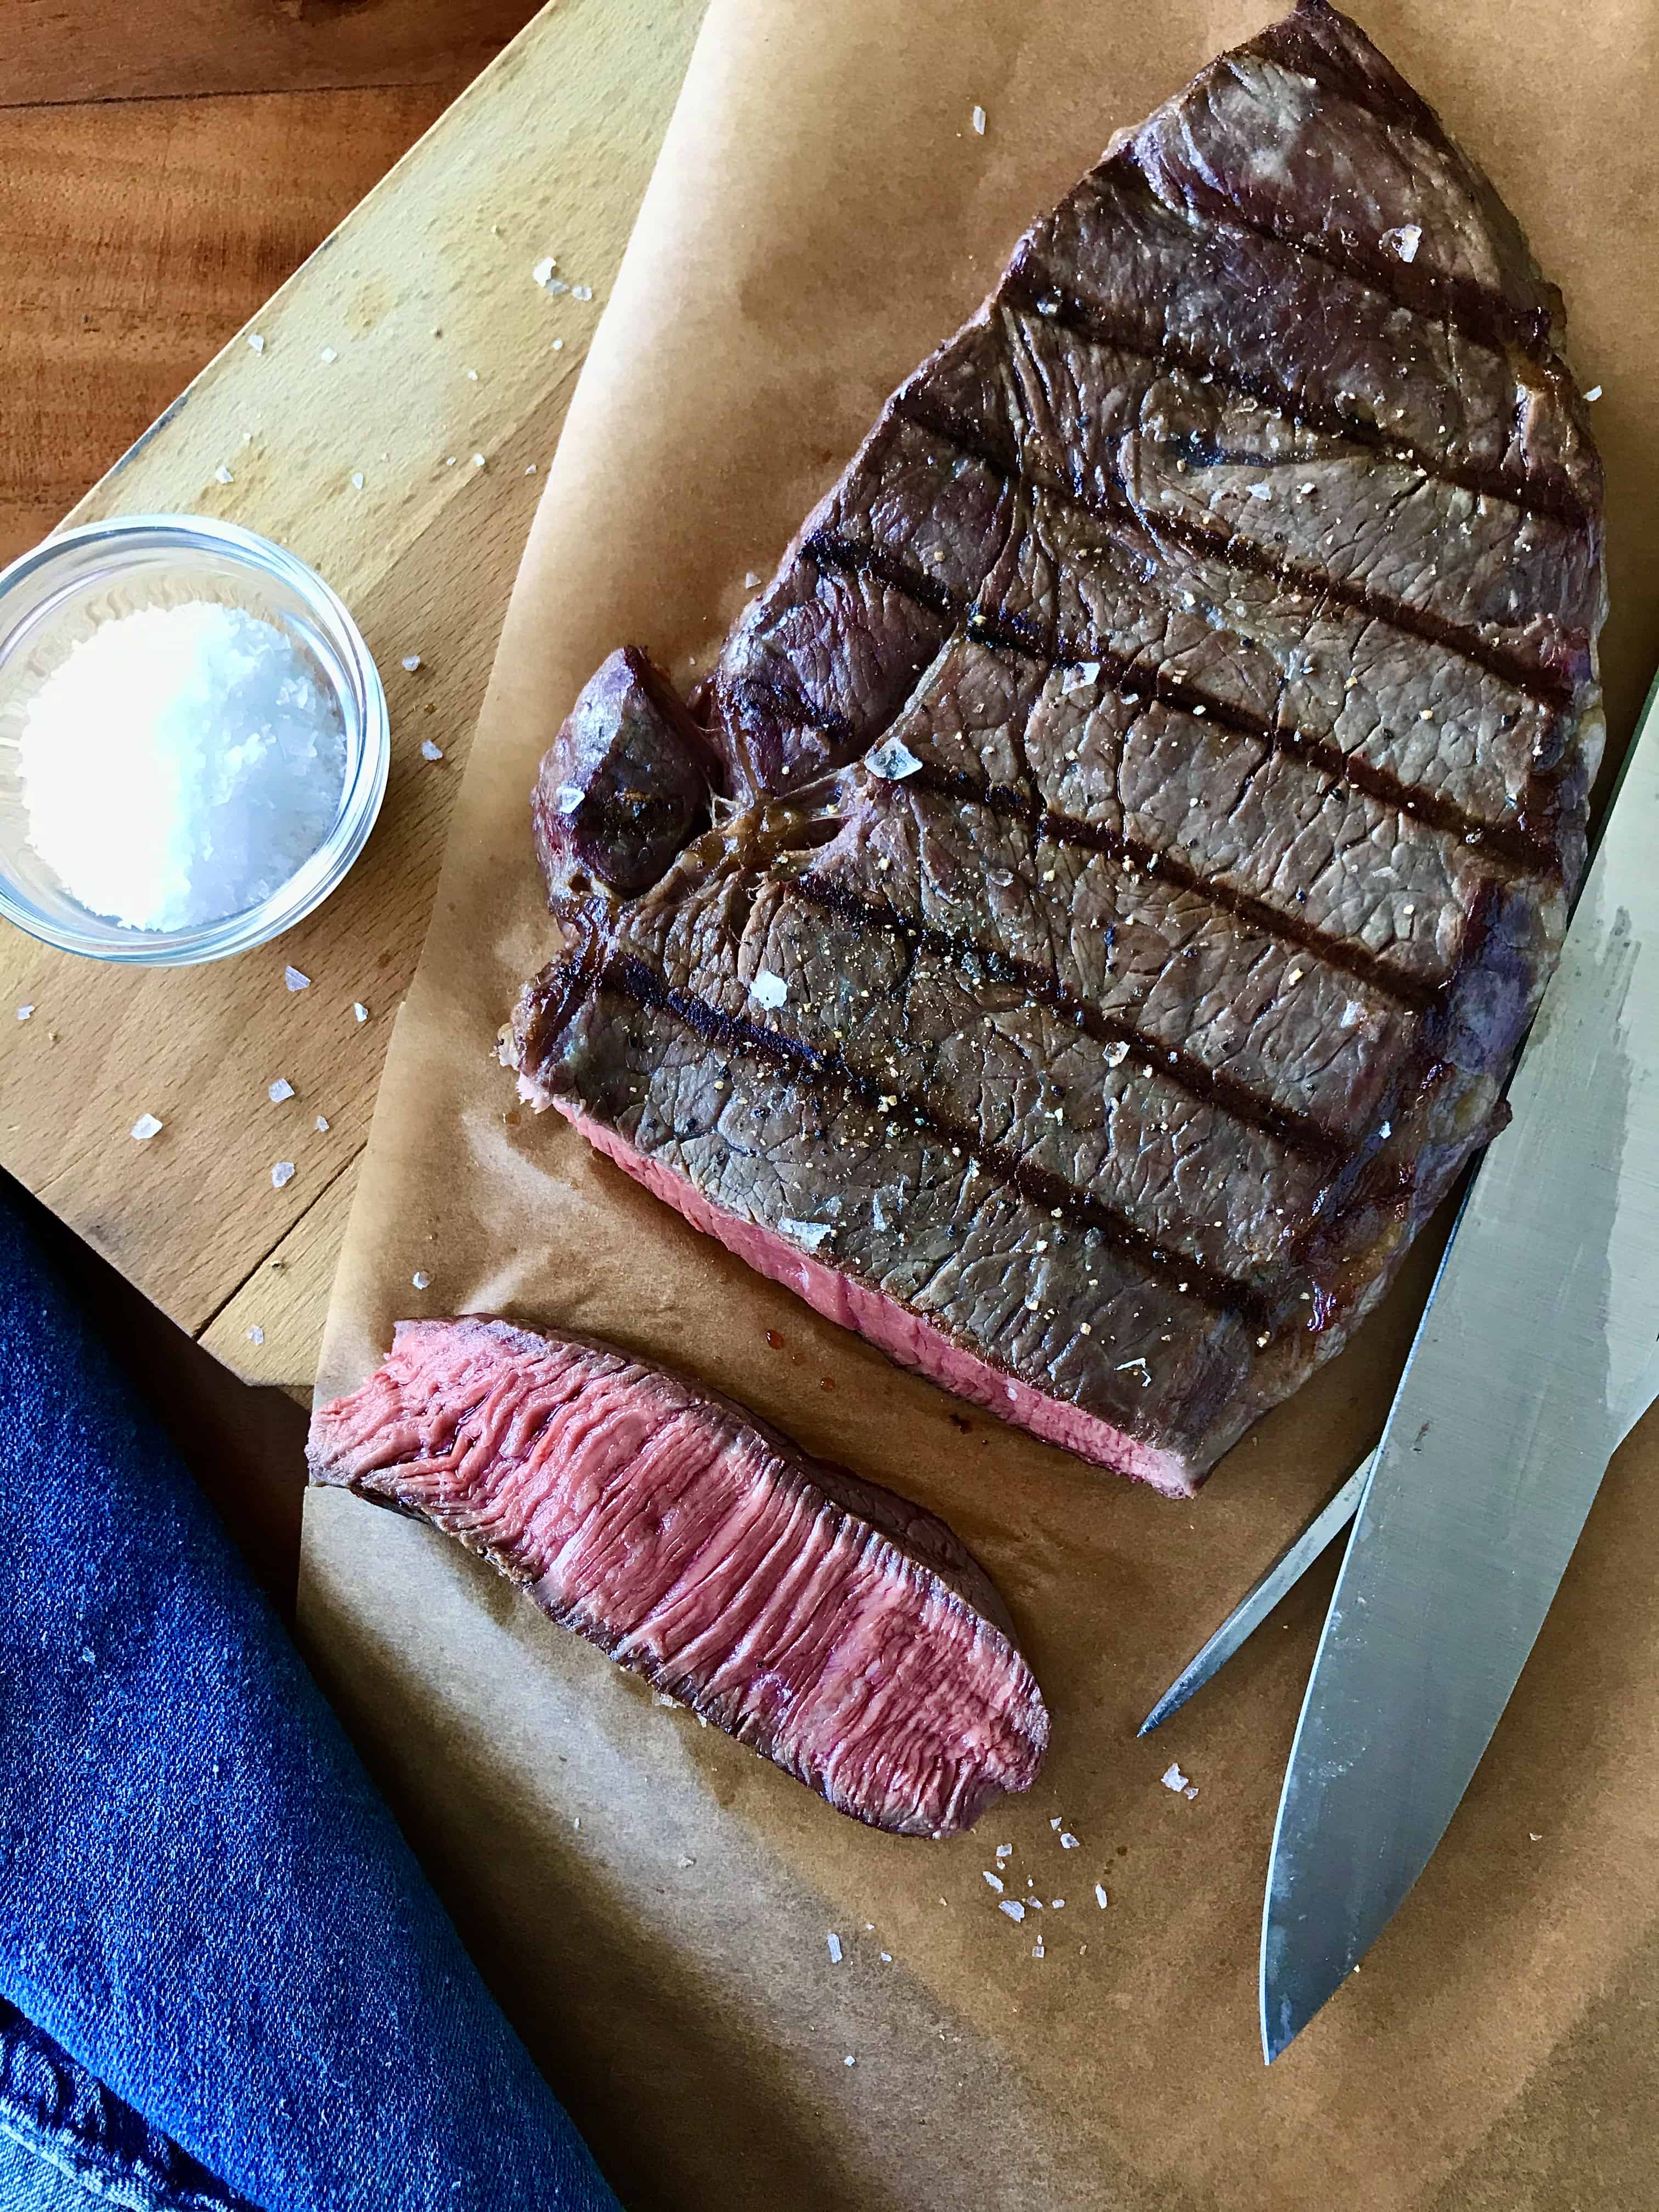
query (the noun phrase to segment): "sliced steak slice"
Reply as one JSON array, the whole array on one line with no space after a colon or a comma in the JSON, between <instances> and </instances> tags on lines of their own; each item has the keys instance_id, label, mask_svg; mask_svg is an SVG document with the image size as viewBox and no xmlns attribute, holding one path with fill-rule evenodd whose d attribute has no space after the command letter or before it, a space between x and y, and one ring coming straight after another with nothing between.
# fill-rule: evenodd
<instances>
[{"instance_id":1,"label":"sliced steak slice","mask_svg":"<svg viewBox=\"0 0 1659 2212\"><path fill-rule=\"evenodd\" d=\"M1048 1743L1048 1714L988 1576L945 1524L888 1491L806 1455L730 1402L607 1346L479 1316L400 1322L386 1363L356 1391L318 1410L308 1445L313 1479L394 1504L454 1536L525 1589L543 1610L812 1788L838 1809L894 1832L944 1838L969 1826L990 1802L1034 1781Z\"/></svg>"},{"instance_id":2,"label":"sliced steak slice","mask_svg":"<svg viewBox=\"0 0 1659 2212\"><path fill-rule=\"evenodd\" d=\"M688 827L671 864L653 819L628 829L606 873L539 836L562 943L503 1038L523 1090L750 1261L939 1382L1086 1455L1184 1494L1254 1417L1341 1346L1472 1151L1501 1127L1506 1071L1554 962L1584 856L1587 796L1601 744L1595 643L1603 609L1600 465L1559 348L1561 305L1490 185L1375 47L1322 0L1201 72L1032 228L983 309L903 385L726 641L691 728L642 661L607 663L549 757L564 803L618 750L655 757Z\"/></svg>"}]
</instances>

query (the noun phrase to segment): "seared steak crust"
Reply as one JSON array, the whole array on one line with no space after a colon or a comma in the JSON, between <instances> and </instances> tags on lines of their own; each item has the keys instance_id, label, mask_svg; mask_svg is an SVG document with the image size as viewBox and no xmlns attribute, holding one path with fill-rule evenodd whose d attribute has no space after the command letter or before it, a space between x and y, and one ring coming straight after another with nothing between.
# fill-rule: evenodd
<instances>
[{"instance_id":1,"label":"seared steak crust","mask_svg":"<svg viewBox=\"0 0 1659 2212\"><path fill-rule=\"evenodd\" d=\"M1357 27L1318 0L1205 70L1032 228L983 309L902 387L728 639L699 708L719 766L704 828L672 860L576 865L573 843L542 851L564 949L523 999L506 1045L527 1098L562 1109L614 1158L752 1261L942 1382L1103 1462L1185 1492L1244 1427L1346 1340L1463 1163L1502 1121L1501 1085L1554 962L1585 852L1586 803L1601 738L1595 648L1603 605L1600 465L1559 345L1562 309L1492 188ZM573 716L593 752L595 714L653 730L677 793L708 757L642 664L612 657Z\"/></svg>"}]
</instances>

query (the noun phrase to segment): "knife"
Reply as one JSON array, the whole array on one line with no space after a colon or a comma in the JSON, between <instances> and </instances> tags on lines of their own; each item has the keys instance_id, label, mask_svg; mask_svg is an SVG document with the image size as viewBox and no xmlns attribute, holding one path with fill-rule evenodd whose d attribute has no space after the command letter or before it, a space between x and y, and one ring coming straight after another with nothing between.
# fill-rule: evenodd
<instances>
[{"instance_id":1,"label":"knife","mask_svg":"<svg viewBox=\"0 0 1659 2212\"><path fill-rule=\"evenodd\" d=\"M1328 1617L1293 1744L1274 1833L1263 1917L1260 1990L1263 2052L1270 2063L1347 1977L1396 1910L1437 1844L1490 1740L1547 1613L1615 1445L1641 1410L1659 1353L1659 866L1658 686L1645 706L1601 844L1509 1094L1514 1121L1477 1170L1389 1417Z\"/></svg>"}]
</instances>

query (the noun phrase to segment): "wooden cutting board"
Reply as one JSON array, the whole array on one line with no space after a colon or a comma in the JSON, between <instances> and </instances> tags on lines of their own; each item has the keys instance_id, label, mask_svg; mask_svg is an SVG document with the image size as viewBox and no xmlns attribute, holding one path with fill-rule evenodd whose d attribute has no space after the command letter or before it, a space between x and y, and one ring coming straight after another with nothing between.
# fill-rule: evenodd
<instances>
[{"instance_id":1,"label":"wooden cutting board","mask_svg":"<svg viewBox=\"0 0 1659 2212\"><path fill-rule=\"evenodd\" d=\"M251 1381L307 1388L394 1012L420 954L449 813L541 478L653 166L702 12L702 0L552 0L66 519L70 525L117 514L189 512L231 519L283 543L318 568L352 607L386 680L393 733L391 778L380 826L346 885L309 921L263 951L190 970L120 971L55 952L0 925L0 1161L179 1324ZM531 273L550 253L570 291L552 295ZM165 1125L148 1145L128 1133L145 1111ZM281 1076L297 1096L274 1106L266 1092ZM281 1191L270 1181L279 1159L298 1170ZM285 988L289 963L312 979L303 992Z\"/></svg>"}]
</instances>

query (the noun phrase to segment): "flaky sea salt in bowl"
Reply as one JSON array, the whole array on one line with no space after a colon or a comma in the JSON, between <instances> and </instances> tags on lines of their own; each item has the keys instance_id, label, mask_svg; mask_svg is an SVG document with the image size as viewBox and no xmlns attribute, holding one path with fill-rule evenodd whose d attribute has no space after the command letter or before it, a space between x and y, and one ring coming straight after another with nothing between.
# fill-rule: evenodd
<instances>
[{"instance_id":1,"label":"flaky sea salt in bowl","mask_svg":"<svg viewBox=\"0 0 1659 2212\"><path fill-rule=\"evenodd\" d=\"M73 952L133 964L189 964L249 949L277 935L313 909L340 882L366 842L385 793L390 751L385 692L368 648L343 604L303 562L273 544L233 525L195 517L121 518L62 533L0 573L0 914L42 940Z\"/></svg>"}]
</instances>

